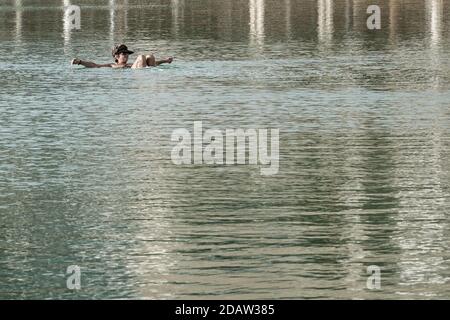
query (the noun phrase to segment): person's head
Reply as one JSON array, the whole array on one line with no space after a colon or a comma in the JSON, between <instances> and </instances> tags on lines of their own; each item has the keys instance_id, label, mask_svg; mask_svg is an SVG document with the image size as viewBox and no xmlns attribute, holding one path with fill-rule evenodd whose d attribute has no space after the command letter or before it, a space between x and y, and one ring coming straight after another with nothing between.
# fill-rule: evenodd
<instances>
[{"instance_id":1,"label":"person's head","mask_svg":"<svg viewBox=\"0 0 450 320\"><path fill-rule=\"evenodd\" d=\"M121 64L126 64L128 60L129 55L135 53L132 51L128 50L127 46L123 44L122 44L114 46L112 51L112 55L116 63Z\"/></svg>"}]
</instances>

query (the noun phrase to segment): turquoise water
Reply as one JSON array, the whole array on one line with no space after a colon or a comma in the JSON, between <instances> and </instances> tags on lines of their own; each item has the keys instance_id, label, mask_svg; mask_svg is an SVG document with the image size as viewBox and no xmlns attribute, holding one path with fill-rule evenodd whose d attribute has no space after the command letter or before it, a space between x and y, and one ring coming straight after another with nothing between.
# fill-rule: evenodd
<instances>
[{"instance_id":1,"label":"turquoise water","mask_svg":"<svg viewBox=\"0 0 450 320\"><path fill-rule=\"evenodd\" d=\"M382 11L382 30L370 31L365 28L367 1L233 0L71 1L81 7L81 30L64 30L63 1L5 1L0 4L0 74L0 298L12 299L49 298L193 298L255 299L264 298L429 298L450 298L449 237L450 182L449 113L450 92L449 29L450 1L379 1ZM280 130L280 162L278 175L262 176L258 165L173 165L171 133L179 127L193 131L193 121L202 121L204 129L251 128L276 128ZM68 64L73 57L104 63L111 62L110 48L120 41L139 53L153 52L159 57L176 56L174 64L143 70L86 69ZM66 270L71 264L81 267L81 290L68 290ZM366 285L368 265L381 267L381 289L369 290Z\"/></svg>"}]
</instances>

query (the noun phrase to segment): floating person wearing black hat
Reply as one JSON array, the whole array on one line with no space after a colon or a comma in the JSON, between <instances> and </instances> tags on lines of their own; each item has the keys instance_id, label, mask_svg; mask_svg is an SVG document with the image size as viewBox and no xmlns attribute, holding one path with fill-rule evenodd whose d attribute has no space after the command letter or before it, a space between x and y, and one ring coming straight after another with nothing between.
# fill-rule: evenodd
<instances>
[{"instance_id":1,"label":"floating person wearing black hat","mask_svg":"<svg viewBox=\"0 0 450 320\"><path fill-rule=\"evenodd\" d=\"M76 58L71 61L72 65L82 65L88 68L99 68L103 67L120 68L133 68L133 69L149 67L154 67L164 63L171 63L174 59L171 57L161 60L156 60L153 54L147 55L139 55L136 59L133 64L127 63L129 55L133 54L135 52L128 50L126 45L122 44L114 46L112 53L115 63L103 64L97 64L93 62L83 61Z\"/></svg>"}]
</instances>

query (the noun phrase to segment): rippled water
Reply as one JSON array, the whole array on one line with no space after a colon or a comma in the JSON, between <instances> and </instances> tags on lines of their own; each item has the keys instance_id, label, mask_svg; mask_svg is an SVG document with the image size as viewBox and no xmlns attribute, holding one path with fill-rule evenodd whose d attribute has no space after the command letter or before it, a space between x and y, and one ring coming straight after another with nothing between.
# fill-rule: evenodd
<instances>
[{"instance_id":1,"label":"rippled water","mask_svg":"<svg viewBox=\"0 0 450 320\"><path fill-rule=\"evenodd\" d=\"M449 152L450 0L378 1L382 10L382 30L369 32L366 27L368 1L346 0L231 0L71 1L82 8L82 30L64 30L64 1L5 0L0 5L0 128L0 298L450 298L449 234L450 158ZM193 122L202 120L204 128L280 128L280 166L278 175L262 176L259 166L173 165L171 132L178 127L193 131ZM102 63L110 62L110 47L121 41L140 53L155 52L158 57L174 55L177 62L154 69L136 70L87 69L68 66L73 56ZM66 269L70 264L81 266L81 291L66 289ZM381 290L367 289L367 266L381 266Z\"/></svg>"}]
</instances>

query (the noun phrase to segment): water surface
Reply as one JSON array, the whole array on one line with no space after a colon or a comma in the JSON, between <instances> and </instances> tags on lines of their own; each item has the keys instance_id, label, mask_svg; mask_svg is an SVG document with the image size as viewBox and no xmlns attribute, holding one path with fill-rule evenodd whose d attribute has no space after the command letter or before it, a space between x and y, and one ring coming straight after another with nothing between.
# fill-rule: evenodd
<instances>
[{"instance_id":1,"label":"water surface","mask_svg":"<svg viewBox=\"0 0 450 320\"><path fill-rule=\"evenodd\" d=\"M216 0L4 1L0 4L0 225L0 298L114 298L178 299L343 298L450 298L449 234L450 188L449 103L450 0L378 1L382 10L382 30L366 30L367 1L345 0ZM172 130L179 128L193 129L193 121L202 121L204 128L280 128L280 167L278 175L261 176L259 166L175 166L170 159ZM122 42L139 53L153 52L159 57L174 55L177 62L154 69L138 70L87 69L68 66L72 57L108 63L112 44ZM82 11L82 30L65 29L63 5L78 4ZM67 266L79 265L82 272L82 289L74 292L66 288ZM366 268L372 264L382 268L381 290L368 290Z\"/></svg>"}]
</instances>

